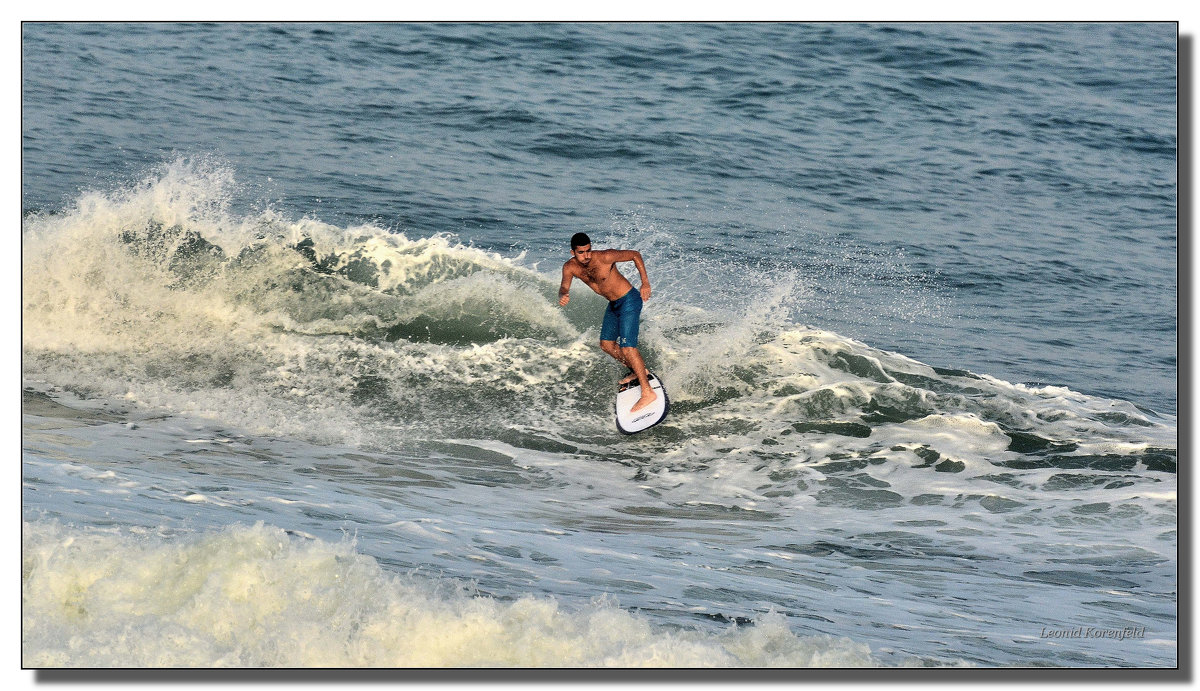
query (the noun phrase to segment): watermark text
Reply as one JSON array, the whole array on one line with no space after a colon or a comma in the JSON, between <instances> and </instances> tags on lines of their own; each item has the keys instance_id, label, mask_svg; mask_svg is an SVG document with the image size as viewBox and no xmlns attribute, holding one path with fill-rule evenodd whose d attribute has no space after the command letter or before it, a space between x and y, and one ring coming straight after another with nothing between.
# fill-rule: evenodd
<instances>
[{"instance_id":1,"label":"watermark text","mask_svg":"<svg viewBox=\"0 0 1200 691\"><path fill-rule=\"evenodd\" d=\"M1136 639L1144 639L1146 635L1146 627L1136 627L1130 626L1119 628L1080 626L1072 628L1057 628L1043 627L1039 637L1043 639L1113 639L1117 640Z\"/></svg>"}]
</instances>

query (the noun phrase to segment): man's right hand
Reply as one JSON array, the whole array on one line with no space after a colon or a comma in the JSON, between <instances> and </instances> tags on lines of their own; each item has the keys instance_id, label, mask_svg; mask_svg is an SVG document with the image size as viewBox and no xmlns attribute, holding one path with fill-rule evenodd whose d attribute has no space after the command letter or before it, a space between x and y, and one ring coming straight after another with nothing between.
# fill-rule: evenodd
<instances>
[{"instance_id":1,"label":"man's right hand","mask_svg":"<svg viewBox=\"0 0 1200 691\"><path fill-rule=\"evenodd\" d=\"M565 294L560 296L559 301L559 306L564 306L568 304L569 300L569 294Z\"/></svg>"}]
</instances>

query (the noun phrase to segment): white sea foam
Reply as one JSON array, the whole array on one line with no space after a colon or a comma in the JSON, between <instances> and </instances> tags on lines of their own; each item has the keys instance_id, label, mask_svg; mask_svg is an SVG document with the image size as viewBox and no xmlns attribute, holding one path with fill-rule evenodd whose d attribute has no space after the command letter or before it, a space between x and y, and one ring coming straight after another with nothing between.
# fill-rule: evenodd
<instances>
[{"instance_id":1,"label":"white sea foam","mask_svg":"<svg viewBox=\"0 0 1200 691\"><path fill-rule=\"evenodd\" d=\"M753 624L715 632L663 628L604 599L578 611L565 609L552 598L529 595L508 601L486 596L459 582L385 572L372 558L354 552L353 542L331 543L287 536L282 530L262 525L230 527L210 534L172 536L79 530L46 521L23 525L22 600L23 664L30 667L160 667L164 666L265 667L614 666L618 667L787 666L877 666L868 646L844 638L794 635L782 614L766 614Z\"/></svg>"}]
</instances>

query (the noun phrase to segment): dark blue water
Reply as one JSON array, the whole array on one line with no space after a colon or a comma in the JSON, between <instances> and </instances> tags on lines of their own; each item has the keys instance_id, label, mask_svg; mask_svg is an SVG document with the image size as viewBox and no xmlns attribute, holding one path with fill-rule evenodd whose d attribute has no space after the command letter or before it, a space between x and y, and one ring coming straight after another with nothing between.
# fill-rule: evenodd
<instances>
[{"instance_id":1,"label":"dark blue water","mask_svg":"<svg viewBox=\"0 0 1200 691\"><path fill-rule=\"evenodd\" d=\"M556 259L575 230L635 244L649 227L667 237L650 261L659 268L704 256L734 272L764 261L796 267L820 288L796 318L943 366L972 369L1012 381L1069 386L1173 414L1176 405L1175 28L1173 24L930 24L869 25L837 24L507 24L23 25L23 202L26 209L57 209L72 202L81 188L118 186L177 154L218 158L232 167L240 184L233 203L249 207L266 205L336 224L368 221L418 237L445 231L479 247Z\"/></svg>"},{"instance_id":2,"label":"dark blue water","mask_svg":"<svg viewBox=\"0 0 1200 691\"><path fill-rule=\"evenodd\" d=\"M24 24L22 29L23 661L27 666L828 665L948 664L1171 667L1177 664L1177 442L1176 26L1172 24L187 24ZM604 301L577 285L565 310L556 301L569 235L583 229L596 245L639 249L653 285L638 346L671 391L672 414L650 432L624 438L613 428L611 386L620 375L595 344ZM1130 638L1046 636L1078 628L1142 632Z\"/></svg>"}]
</instances>

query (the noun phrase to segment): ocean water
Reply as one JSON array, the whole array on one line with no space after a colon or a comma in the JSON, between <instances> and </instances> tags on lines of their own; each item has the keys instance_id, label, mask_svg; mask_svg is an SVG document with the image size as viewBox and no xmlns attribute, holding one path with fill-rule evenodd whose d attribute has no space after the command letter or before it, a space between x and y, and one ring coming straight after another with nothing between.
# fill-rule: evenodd
<instances>
[{"instance_id":1,"label":"ocean water","mask_svg":"<svg viewBox=\"0 0 1200 691\"><path fill-rule=\"evenodd\" d=\"M1176 666L1177 660L1177 441L1176 26L1172 24L25 24L22 29L22 663L28 667L269 666ZM579 229L599 247L635 248L645 256L654 293L643 313L641 351L672 393L669 420L632 438L617 434L610 409L619 369L596 346L604 301L577 284L567 308L557 307L558 272Z\"/></svg>"}]
</instances>

